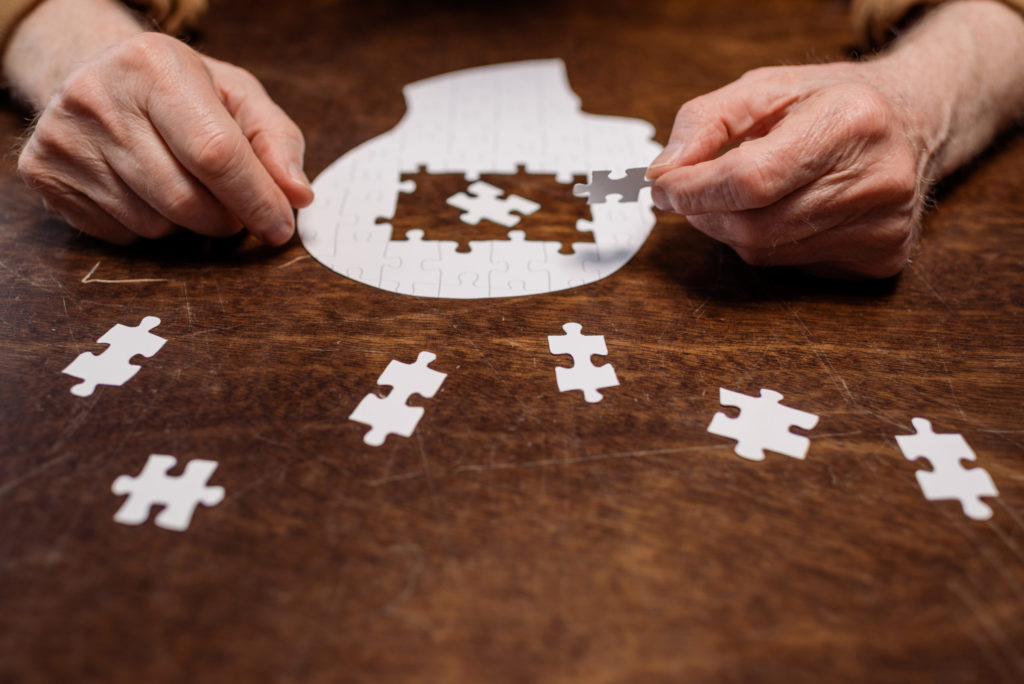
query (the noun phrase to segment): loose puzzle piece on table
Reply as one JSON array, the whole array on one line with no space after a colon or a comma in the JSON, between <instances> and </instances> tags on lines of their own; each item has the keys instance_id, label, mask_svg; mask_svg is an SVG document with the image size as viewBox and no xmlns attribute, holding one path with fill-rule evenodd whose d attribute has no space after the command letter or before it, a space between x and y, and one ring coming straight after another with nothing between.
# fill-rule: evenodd
<instances>
[{"instance_id":1,"label":"loose puzzle piece on table","mask_svg":"<svg viewBox=\"0 0 1024 684\"><path fill-rule=\"evenodd\" d=\"M503 198L504 190L483 181L476 181L468 187L469 194L460 192L447 198L446 203L463 211L459 219L470 225L477 225L483 218L511 229L522 219L513 211L525 216L534 213L540 208L540 204L520 196L512 194Z\"/></svg>"},{"instance_id":2,"label":"loose puzzle piece on table","mask_svg":"<svg viewBox=\"0 0 1024 684\"><path fill-rule=\"evenodd\" d=\"M153 522L158 526L167 530L184 531L189 527L194 511L198 505L215 506L223 500L225 494L224 487L206 485L218 465L214 460L193 459L186 465L182 476L171 476L166 473L177 464L176 458L169 455L151 454L141 472L137 477L123 475L118 477L110 487L113 494L129 496L113 517L116 522L128 525L139 525L147 521L152 507L156 505L164 506Z\"/></svg>"},{"instance_id":3,"label":"loose puzzle piece on table","mask_svg":"<svg viewBox=\"0 0 1024 684\"><path fill-rule=\"evenodd\" d=\"M529 295L565 289L597 281L623 267L640 249L656 222L650 192L638 195L618 185L615 194L633 196L636 201L581 203L589 219L565 201L576 201L569 184L597 168L619 173L649 163L662 148L653 139L654 127L640 120L590 114L582 111L579 97L570 89L564 63L559 60L537 60L473 68L434 77L405 86L406 114L393 129L348 151L314 181L316 200L298 213L298 233L310 255L331 269L368 285L404 294L463 299ZM461 179L468 185L438 195L439 208L430 213L417 197L409 213L424 216L424 225L408 225L405 207L399 212L399 197L431 193L433 188ZM477 226L469 226L454 216L458 236L446 233L443 240L434 239L439 216L452 210L445 200L455 196ZM523 177L552 178L565 187L533 195L504 186L502 176L517 185ZM497 249L498 245L509 241L499 224L523 229L527 248ZM506 202L514 194L541 205L537 212L519 217ZM395 246L416 229L425 231L422 238L404 246L402 259L395 259ZM464 191L477 180L501 189L503 200L485 185L475 187L484 191L473 198ZM559 248L550 252L546 243L558 240ZM450 253L444 242L456 242L459 247ZM546 230L549 219L559 230ZM409 174L422 174L415 182Z\"/></svg>"},{"instance_id":4,"label":"loose puzzle piece on table","mask_svg":"<svg viewBox=\"0 0 1024 684\"><path fill-rule=\"evenodd\" d=\"M988 472L982 467L967 469L961 465L960 460L974 461L977 457L961 434L953 433L934 433L930 420L916 417L911 420L917 434L896 436L897 442L906 459L912 461L923 457L932 464L932 471L919 470L915 475L926 499L930 501L958 499L966 516L975 520L986 520L992 517L992 508L981 500L982 496L998 497L998 492Z\"/></svg>"},{"instance_id":5,"label":"loose puzzle piece on table","mask_svg":"<svg viewBox=\"0 0 1024 684\"><path fill-rule=\"evenodd\" d=\"M609 178L612 172L607 170L593 171L590 184L577 183L573 189L573 194L580 197L586 196L589 204L605 203L610 195L619 195L621 202L635 202L639 200L639 193L642 188L649 187L654 183L644 178L648 168L642 167L626 169L625 175L620 178Z\"/></svg>"},{"instance_id":6,"label":"loose puzzle piece on table","mask_svg":"<svg viewBox=\"0 0 1024 684\"><path fill-rule=\"evenodd\" d=\"M722 412L715 414L708 428L708 433L736 440L735 454L752 461L764 461L766 450L775 452L799 459L804 459L809 448L809 438L790 432L790 428L797 427L809 430L816 426L819 419L817 415L780 405L783 395L770 389L760 389L760 397L752 397L720 387L720 405L740 408L740 415L734 418Z\"/></svg>"},{"instance_id":7,"label":"loose puzzle piece on table","mask_svg":"<svg viewBox=\"0 0 1024 684\"><path fill-rule=\"evenodd\" d=\"M61 372L83 380L71 388L71 393L81 397L92 395L98 385L121 386L139 372L140 366L129 363L134 355L141 355L151 357L162 348L167 340L149 332L161 323L160 319L154 316L147 316L135 327L116 324L106 333L98 339L98 343L110 345L105 351L98 355L84 351Z\"/></svg>"},{"instance_id":8,"label":"loose puzzle piece on table","mask_svg":"<svg viewBox=\"0 0 1024 684\"><path fill-rule=\"evenodd\" d=\"M604 396L597 390L620 385L613 367L609 362L601 366L594 366L590 357L594 355L608 355L604 335L582 335L582 325L571 322L563 325L564 335L548 337L551 354L569 354L573 357L574 367L556 367L556 380L559 391L582 390L586 401L592 403L600 402Z\"/></svg>"},{"instance_id":9,"label":"loose puzzle piece on table","mask_svg":"<svg viewBox=\"0 0 1024 684\"><path fill-rule=\"evenodd\" d=\"M349 419L372 427L364 436L364 443L373 446L382 446L390 433L406 437L410 437L424 413L424 408L405 404L414 393L431 399L440 388L447 374L429 368L429 364L436 359L436 355L427 351L421 351L415 363L408 364L392 360L378 379L378 385L392 386L392 390L385 399L371 393L365 396L350 415Z\"/></svg>"}]
</instances>

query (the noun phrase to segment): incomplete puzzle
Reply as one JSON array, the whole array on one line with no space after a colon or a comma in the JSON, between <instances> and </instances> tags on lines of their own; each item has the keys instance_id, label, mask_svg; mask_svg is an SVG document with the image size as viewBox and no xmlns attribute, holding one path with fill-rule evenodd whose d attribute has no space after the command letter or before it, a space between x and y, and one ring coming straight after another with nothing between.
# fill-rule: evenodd
<instances>
[{"instance_id":1,"label":"incomplete puzzle","mask_svg":"<svg viewBox=\"0 0 1024 684\"><path fill-rule=\"evenodd\" d=\"M906 459L912 461L922 457L930 460L932 471L919 470L915 475L926 499L930 501L955 499L960 501L964 514L975 520L986 520L992 517L992 508L981 500L982 496L998 497L998 492L988 472L982 467L967 469L961 465L960 460L974 461L977 457L962 435L954 433L934 433L930 420L916 417L911 420L917 434L895 436L897 442Z\"/></svg>"},{"instance_id":2,"label":"incomplete puzzle","mask_svg":"<svg viewBox=\"0 0 1024 684\"><path fill-rule=\"evenodd\" d=\"M597 390L620 385L613 367L607 363L601 366L594 366L590 357L594 355L608 355L604 335L582 335L582 325L571 322L563 325L564 335L548 337L551 354L571 354L575 365L570 368L556 366L556 380L559 391L582 390L586 401L592 403L600 402L604 396Z\"/></svg>"},{"instance_id":3,"label":"incomplete puzzle","mask_svg":"<svg viewBox=\"0 0 1024 684\"><path fill-rule=\"evenodd\" d=\"M139 372L140 366L129 363L134 355L141 355L151 357L162 348L166 340L149 332L161 323L160 319L154 316L146 316L138 326L132 327L116 324L106 333L98 339L98 343L110 345L100 356L89 352L83 352L61 372L83 380L71 388L71 393L81 397L92 395L97 385L121 386Z\"/></svg>"},{"instance_id":4,"label":"incomplete puzzle","mask_svg":"<svg viewBox=\"0 0 1024 684\"><path fill-rule=\"evenodd\" d=\"M176 458L168 455L152 454L148 459L141 473L136 477L121 475L112 483L111 490L115 495L129 495L113 518L116 522L128 525L139 525L147 521L152 507L156 505L164 506L153 522L158 526L168 530L183 531L188 528L197 505L215 506L223 500L225 493L223 487L206 485L218 465L215 461L194 459L187 464L182 476L168 476L168 471L176 465Z\"/></svg>"},{"instance_id":5,"label":"incomplete puzzle","mask_svg":"<svg viewBox=\"0 0 1024 684\"><path fill-rule=\"evenodd\" d=\"M761 461L765 459L765 451L768 450L803 460L809 448L809 438L789 432L791 427L798 427L809 430L816 426L819 419L817 415L780 405L783 395L770 389L761 389L759 398L720 388L720 405L740 408L740 416L733 418L722 412L716 413L708 428L708 433L736 440L735 453L748 460Z\"/></svg>"},{"instance_id":6,"label":"incomplete puzzle","mask_svg":"<svg viewBox=\"0 0 1024 684\"><path fill-rule=\"evenodd\" d=\"M364 443L373 446L381 446L390 434L410 437L424 413L424 408L405 404L411 395L418 394L426 398L432 398L443 384L446 374L429 368L429 364L436 359L436 355L427 351L421 351L414 365L392 360L378 379L378 384L394 388L385 399L371 393L365 396L350 415L350 420L369 425L372 429L364 435Z\"/></svg>"},{"instance_id":7,"label":"incomplete puzzle","mask_svg":"<svg viewBox=\"0 0 1024 684\"><path fill-rule=\"evenodd\" d=\"M310 254L329 268L365 284L403 294L460 299L529 295L577 287L606 277L626 264L643 244L655 223L650 193L628 202L599 202L589 206L589 220L564 207L550 215L566 223L560 235L581 234L580 242L535 237L528 217L545 198L539 195L519 200L507 195L498 178L531 174L567 184L594 169L627 170L649 163L662 148L653 141L654 126L639 120L588 114L581 111L579 98L569 89L565 66L560 60L542 60L474 68L431 78L405 87L406 115L395 128L351 150L327 168L315 181L316 200L298 214L298 233ZM399 196L432 192L459 176L472 185L471 195L457 188L438 198L439 209L429 213L416 201L412 208L434 222L450 201L464 210L465 239L432 240L429 226L395 227L385 221L396 216ZM523 228L526 236L512 244L497 227ZM423 188L410 181L409 174L423 174ZM615 193L630 196L630 190L617 184ZM413 239L413 230L427 230ZM568 187L563 196L574 198Z\"/></svg>"},{"instance_id":8,"label":"incomplete puzzle","mask_svg":"<svg viewBox=\"0 0 1024 684\"><path fill-rule=\"evenodd\" d=\"M573 194L580 197L586 197L589 204L604 203L610 195L618 195L621 202L635 202L639 200L640 189L652 186L653 182L645 179L647 167L628 168L622 178L610 179L611 171L605 170L594 171L589 184L577 183L573 189Z\"/></svg>"}]
</instances>

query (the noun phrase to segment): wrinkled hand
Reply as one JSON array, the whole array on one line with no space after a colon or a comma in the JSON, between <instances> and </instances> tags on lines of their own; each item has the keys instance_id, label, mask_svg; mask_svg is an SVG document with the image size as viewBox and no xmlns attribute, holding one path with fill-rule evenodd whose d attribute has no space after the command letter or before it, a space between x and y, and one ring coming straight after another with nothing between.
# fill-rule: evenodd
<instances>
[{"instance_id":1,"label":"wrinkled hand","mask_svg":"<svg viewBox=\"0 0 1024 684\"><path fill-rule=\"evenodd\" d=\"M41 194L47 206L83 232L122 245L138 237L161 238L181 226L207 236L228 236L244 227L265 242L276 245L286 242L294 231L292 209L312 202L312 191L302 171L304 143L300 130L270 98L256 79L243 69L200 55L174 38L155 33L142 33L112 47L71 73L41 114L19 158L18 169L25 181Z\"/></svg>"},{"instance_id":2,"label":"wrinkled hand","mask_svg":"<svg viewBox=\"0 0 1024 684\"><path fill-rule=\"evenodd\" d=\"M925 200L927 155L923 144L916 142L911 118L878 63L840 63L757 69L718 90L685 103L678 112L667 148L652 164L647 176L657 179L652 191L657 207L682 213L695 228L732 247L744 261L754 265L799 266L816 274L838 277L887 277L899 273L906 264ZM722 148L740 143L717 158Z\"/></svg>"}]
</instances>

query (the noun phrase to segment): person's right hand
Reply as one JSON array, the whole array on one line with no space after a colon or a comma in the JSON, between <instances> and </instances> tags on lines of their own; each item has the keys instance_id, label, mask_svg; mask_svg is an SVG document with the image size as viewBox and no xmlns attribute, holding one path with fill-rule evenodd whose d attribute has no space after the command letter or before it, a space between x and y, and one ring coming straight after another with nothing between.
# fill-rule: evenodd
<instances>
[{"instance_id":1,"label":"person's right hand","mask_svg":"<svg viewBox=\"0 0 1024 684\"><path fill-rule=\"evenodd\" d=\"M256 78L243 69L201 55L179 41L159 33L141 33L115 44L71 73L45 107L19 157L18 169L25 182L42 195L45 204L77 229L104 240L126 245L139 236L151 239L166 236L178 226L209 236L230 236L245 227L258 238L275 246L287 242L294 230L292 209L310 204L313 192L302 170L304 141L298 126L272 101Z\"/></svg>"}]
</instances>

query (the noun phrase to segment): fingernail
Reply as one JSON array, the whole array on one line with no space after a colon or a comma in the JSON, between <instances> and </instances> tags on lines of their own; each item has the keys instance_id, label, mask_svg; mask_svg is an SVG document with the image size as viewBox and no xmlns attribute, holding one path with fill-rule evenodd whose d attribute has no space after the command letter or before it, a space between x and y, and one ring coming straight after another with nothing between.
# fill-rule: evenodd
<instances>
[{"instance_id":1,"label":"fingernail","mask_svg":"<svg viewBox=\"0 0 1024 684\"><path fill-rule=\"evenodd\" d=\"M294 162L289 169L291 179L296 183L311 189L311 183L300 165Z\"/></svg>"},{"instance_id":2,"label":"fingernail","mask_svg":"<svg viewBox=\"0 0 1024 684\"><path fill-rule=\"evenodd\" d=\"M293 233L294 227L292 221L278 223L267 235L267 241L273 245L281 245L287 242Z\"/></svg>"},{"instance_id":3,"label":"fingernail","mask_svg":"<svg viewBox=\"0 0 1024 684\"><path fill-rule=\"evenodd\" d=\"M665 211L672 210L672 207L667 194L663 188L659 186L652 186L652 198L656 207L661 210Z\"/></svg>"},{"instance_id":4,"label":"fingernail","mask_svg":"<svg viewBox=\"0 0 1024 684\"><path fill-rule=\"evenodd\" d=\"M666 167L674 166L678 164L678 160L682 157L684 149L682 143L676 142L670 142L663 150L652 162L649 166L649 170L654 170Z\"/></svg>"}]
</instances>

